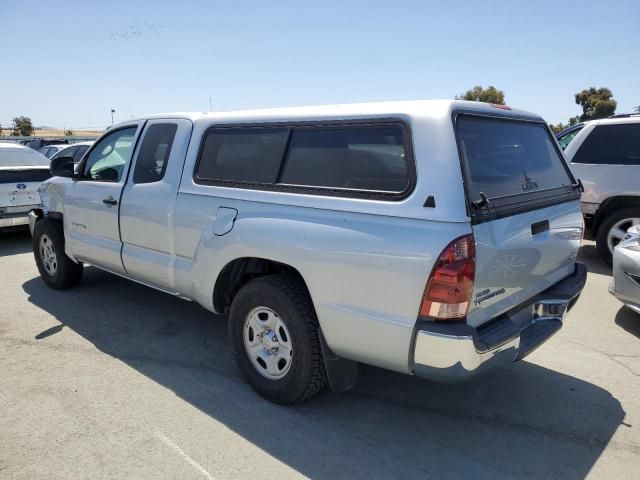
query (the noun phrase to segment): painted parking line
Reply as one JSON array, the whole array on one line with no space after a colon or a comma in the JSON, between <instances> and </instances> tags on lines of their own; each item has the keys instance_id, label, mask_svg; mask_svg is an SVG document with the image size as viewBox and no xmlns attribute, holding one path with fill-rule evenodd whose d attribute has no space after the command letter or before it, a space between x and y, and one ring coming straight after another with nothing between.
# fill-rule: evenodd
<instances>
[{"instance_id":1,"label":"painted parking line","mask_svg":"<svg viewBox=\"0 0 640 480\"><path fill-rule=\"evenodd\" d=\"M198 471L209 480L215 480L215 478L196 461L183 451L183 449L164 434L161 432L155 431L155 436L163 443L175 451L188 463Z\"/></svg>"}]
</instances>

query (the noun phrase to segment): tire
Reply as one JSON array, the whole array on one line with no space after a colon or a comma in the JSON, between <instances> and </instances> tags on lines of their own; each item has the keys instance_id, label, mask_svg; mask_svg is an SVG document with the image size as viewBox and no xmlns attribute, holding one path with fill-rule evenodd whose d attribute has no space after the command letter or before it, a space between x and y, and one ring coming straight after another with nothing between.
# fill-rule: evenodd
<instances>
[{"instance_id":1,"label":"tire","mask_svg":"<svg viewBox=\"0 0 640 480\"><path fill-rule=\"evenodd\" d=\"M259 277L244 285L236 295L231 306L229 318L229 328L238 367L249 385L260 395L278 404L293 404L309 399L323 389L327 380L320 342L318 321L308 292L302 281L291 275L283 274ZM249 354L250 348L255 353Z\"/></svg>"},{"instance_id":2,"label":"tire","mask_svg":"<svg viewBox=\"0 0 640 480\"><path fill-rule=\"evenodd\" d=\"M36 221L32 238L34 257L41 277L48 286L55 289L66 289L75 286L80 282L83 272L82 264L74 262L65 253L65 242L62 223L48 218Z\"/></svg>"},{"instance_id":3,"label":"tire","mask_svg":"<svg viewBox=\"0 0 640 480\"><path fill-rule=\"evenodd\" d=\"M613 247L622 239L623 235L630 226L640 223L640 208L623 208L606 215L606 219L597 227L596 244L598 252L602 259L610 265L612 264ZM611 237L608 235L612 233Z\"/></svg>"}]
</instances>

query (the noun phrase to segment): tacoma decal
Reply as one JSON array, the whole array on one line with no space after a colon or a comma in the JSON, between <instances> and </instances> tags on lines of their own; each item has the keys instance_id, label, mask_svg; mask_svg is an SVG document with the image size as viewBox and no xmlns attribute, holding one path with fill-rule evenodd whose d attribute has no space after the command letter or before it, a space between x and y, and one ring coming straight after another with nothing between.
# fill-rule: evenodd
<instances>
[{"instance_id":1,"label":"tacoma decal","mask_svg":"<svg viewBox=\"0 0 640 480\"><path fill-rule=\"evenodd\" d=\"M476 294L474 302L474 305L479 305L484 302L492 298L505 293L506 292L505 288L500 288L500 289L492 291L490 289L486 289Z\"/></svg>"}]
</instances>

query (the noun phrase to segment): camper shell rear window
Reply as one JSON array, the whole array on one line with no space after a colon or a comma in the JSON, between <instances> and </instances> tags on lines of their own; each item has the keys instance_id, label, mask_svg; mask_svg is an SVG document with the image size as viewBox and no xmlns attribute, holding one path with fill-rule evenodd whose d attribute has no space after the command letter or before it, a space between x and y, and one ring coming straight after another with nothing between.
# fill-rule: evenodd
<instances>
[{"instance_id":1,"label":"camper shell rear window","mask_svg":"<svg viewBox=\"0 0 640 480\"><path fill-rule=\"evenodd\" d=\"M483 214L494 213L507 206L519 205L516 210L533 209L542 203L561 200L566 201L576 197L573 178L545 123L514 119L489 117L462 113L455 118L456 133L459 151L461 158L467 193L473 215L474 210L483 210ZM567 194L567 199L555 198Z\"/></svg>"}]
</instances>

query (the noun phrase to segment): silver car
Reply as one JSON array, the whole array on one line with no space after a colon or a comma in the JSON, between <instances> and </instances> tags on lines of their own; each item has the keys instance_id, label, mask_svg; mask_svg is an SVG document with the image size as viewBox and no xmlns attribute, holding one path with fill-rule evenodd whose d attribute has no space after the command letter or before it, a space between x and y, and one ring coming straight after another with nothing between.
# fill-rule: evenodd
<instances>
[{"instance_id":1,"label":"silver car","mask_svg":"<svg viewBox=\"0 0 640 480\"><path fill-rule=\"evenodd\" d=\"M640 224L629 229L623 241L615 248L613 256L613 270L614 278L609 287L609 292L616 297L629 308L637 313L640 313Z\"/></svg>"},{"instance_id":2,"label":"silver car","mask_svg":"<svg viewBox=\"0 0 640 480\"><path fill-rule=\"evenodd\" d=\"M640 176L640 114L616 115L607 119L596 120L577 125L558 135L558 141L562 146L566 145L564 152L575 177L580 179L585 190L582 196L582 208L587 228L585 237L595 239L600 256L610 264L614 248L623 240L627 231L631 226L640 224L640 187L637 181Z\"/></svg>"}]
</instances>

